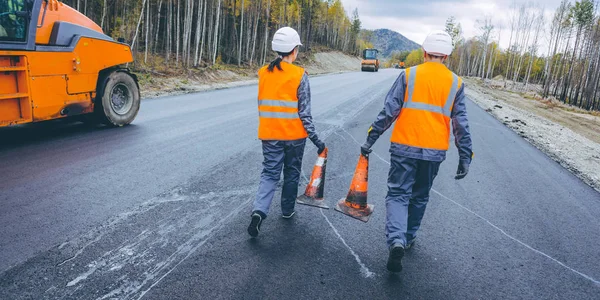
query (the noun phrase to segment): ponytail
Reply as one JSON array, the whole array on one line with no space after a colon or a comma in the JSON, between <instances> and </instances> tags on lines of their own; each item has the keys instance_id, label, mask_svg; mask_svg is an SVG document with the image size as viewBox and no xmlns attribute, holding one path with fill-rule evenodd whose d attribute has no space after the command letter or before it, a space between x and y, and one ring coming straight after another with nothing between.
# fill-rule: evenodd
<instances>
[{"instance_id":1,"label":"ponytail","mask_svg":"<svg viewBox=\"0 0 600 300\"><path fill-rule=\"evenodd\" d=\"M275 60L270 63L268 69L269 72L273 72L276 66L279 71L283 71L282 66L281 68L282 56L278 56Z\"/></svg>"},{"instance_id":2,"label":"ponytail","mask_svg":"<svg viewBox=\"0 0 600 300\"><path fill-rule=\"evenodd\" d=\"M289 56L293 54L292 53L297 49L295 47L293 50L287 53L277 52L278 56L275 60L270 63L267 70L270 72L273 72L276 66L279 71L283 71L282 67L281 66L282 59Z\"/></svg>"}]
</instances>

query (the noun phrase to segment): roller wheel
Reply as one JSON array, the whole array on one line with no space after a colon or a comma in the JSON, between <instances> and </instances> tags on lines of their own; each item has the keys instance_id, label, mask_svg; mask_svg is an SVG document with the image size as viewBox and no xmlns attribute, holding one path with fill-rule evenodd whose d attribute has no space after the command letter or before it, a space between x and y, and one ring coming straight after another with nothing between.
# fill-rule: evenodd
<instances>
[{"instance_id":1,"label":"roller wheel","mask_svg":"<svg viewBox=\"0 0 600 300\"><path fill-rule=\"evenodd\" d=\"M139 88L135 80L132 76L125 72L116 71L111 73L100 86L98 93L96 104L96 114L101 122L110 126L122 126L130 124L136 117L140 107L140 93Z\"/></svg>"}]
</instances>

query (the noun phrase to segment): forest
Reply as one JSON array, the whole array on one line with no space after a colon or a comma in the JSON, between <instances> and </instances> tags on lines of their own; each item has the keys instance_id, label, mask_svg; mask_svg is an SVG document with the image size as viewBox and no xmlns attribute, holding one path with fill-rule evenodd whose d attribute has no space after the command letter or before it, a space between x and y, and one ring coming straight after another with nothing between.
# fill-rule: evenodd
<instances>
[{"instance_id":1,"label":"forest","mask_svg":"<svg viewBox=\"0 0 600 300\"><path fill-rule=\"evenodd\" d=\"M459 75L478 77L484 79L502 79L505 86L510 85L514 88L526 90L531 83L540 86L542 97L553 97L566 104L589 110L600 110L600 22L599 5L590 0L574 1L563 0L558 8L547 18L542 4L530 3L511 7L509 24L495 24L490 16L477 22L479 35L467 40L463 39L461 24L451 17L446 21L446 30L453 38L456 49L449 61L449 67ZM501 42L500 38L502 30L510 31L508 49L502 49L498 46Z\"/></svg>"},{"instance_id":2,"label":"forest","mask_svg":"<svg viewBox=\"0 0 600 300\"><path fill-rule=\"evenodd\" d=\"M270 44L270 40L277 29L286 26L294 27L299 32L304 45L300 51L309 51L316 47L325 47L351 54L359 54L361 50L358 41L361 25L357 10L350 17L339 0L65 0L64 3L76 9L98 23L106 33L115 39L123 38L132 48L136 57L136 66L158 66L171 69L203 68L223 64L252 66L265 64L274 57Z\"/></svg>"},{"instance_id":3,"label":"forest","mask_svg":"<svg viewBox=\"0 0 600 300\"><path fill-rule=\"evenodd\" d=\"M447 63L449 68L461 76L476 77L487 80L494 79L503 81L505 87L526 91L532 84L539 88L541 96L545 98L552 97L566 104L589 110L600 111L600 22L599 3L590 0L574 1L563 0L549 19L541 3L530 3L512 6L511 10L507 12L510 20L508 24L495 23L490 16L476 21L478 35L468 39L464 38L461 24L452 16L447 19L445 29L452 37L455 48ZM406 66L413 66L423 62L423 50L419 49L411 52L398 52L393 54L389 64L405 60ZM510 32L507 50L500 48L502 31Z\"/></svg>"}]
</instances>

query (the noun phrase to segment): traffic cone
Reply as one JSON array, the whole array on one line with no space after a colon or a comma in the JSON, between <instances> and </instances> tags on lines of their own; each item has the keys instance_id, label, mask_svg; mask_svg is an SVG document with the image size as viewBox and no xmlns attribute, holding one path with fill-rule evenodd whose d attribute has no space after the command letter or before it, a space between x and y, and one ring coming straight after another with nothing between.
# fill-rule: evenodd
<instances>
[{"instance_id":1,"label":"traffic cone","mask_svg":"<svg viewBox=\"0 0 600 300\"><path fill-rule=\"evenodd\" d=\"M297 199L297 203L300 204L322 208L329 209L329 207L325 205L324 196L324 189L328 149L326 148L319 156L316 163L312 173L310 181L306 189L305 194L298 197Z\"/></svg>"},{"instance_id":2,"label":"traffic cone","mask_svg":"<svg viewBox=\"0 0 600 300\"><path fill-rule=\"evenodd\" d=\"M368 180L368 168L369 162L367 157L361 154L358 163L350 188L350 190L346 198L339 201L336 206L335 210L367 223L374 209L374 206L367 204Z\"/></svg>"}]
</instances>

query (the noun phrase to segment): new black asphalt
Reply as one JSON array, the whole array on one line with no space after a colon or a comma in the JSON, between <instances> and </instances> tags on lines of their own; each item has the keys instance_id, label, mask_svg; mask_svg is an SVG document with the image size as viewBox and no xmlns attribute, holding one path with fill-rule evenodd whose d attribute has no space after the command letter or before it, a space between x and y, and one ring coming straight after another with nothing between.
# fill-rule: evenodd
<instances>
[{"instance_id":1,"label":"new black asphalt","mask_svg":"<svg viewBox=\"0 0 600 300\"><path fill-rule=\"evenodd\" d=\"M369 199L376 211L366 224L333 211L334 204L346 195L368 127L382 107L384 97L400 71L386 69L378 73L346 73L312 78L313 113L319 132L329 148L325 196L331 211L298 205L294 220L281 219L277 193L271 213L257 239L249 239L246 229L260 174L262 154L257 136L256 85L182 96L145 100L137 120L130 126L122 128L91 127L75 122L62 120L0 130L0 299L538 299L600 299L600 195L470 101L468 107L476 157L466 180L454 181L458 157L453 146L436 181L417 243L405 256L403 273L390 275L385 268L387 254L384 231L386 182L389 165L389 132L378 141L370 158ZM301 187L302 191L316 159L316 148L307 143Z\"/></svg>"}]
</instances>

